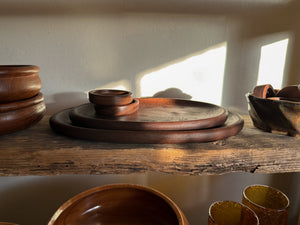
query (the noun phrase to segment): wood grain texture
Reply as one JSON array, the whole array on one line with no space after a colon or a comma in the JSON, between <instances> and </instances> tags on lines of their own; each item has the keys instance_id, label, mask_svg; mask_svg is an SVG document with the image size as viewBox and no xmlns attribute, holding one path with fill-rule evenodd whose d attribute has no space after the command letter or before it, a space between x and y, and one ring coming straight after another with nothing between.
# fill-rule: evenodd
<instances>
[{"instance_id":1,"label":"wood grain texture","mask_svg":"<svg viewBox=\"0 0 300 225\"><path fill-rule=\"evenodd\" d=\"M245 125L242 131L237 135L224 140L207 143L175 144L117 144L79 140L61 136L53 132L49 125L49 116L45 116L37 125L22 131L0 137L0 175L4 176L23 175L49 175L72 174L118 174L141 173L152 171L182 175L202 175L221 174L241 171L253 173L271 173L300 172L300 138L287 136L279 133L268 133L255 128L250 120L249 116L245 116Z\"/></svg>"},{"instance_id":2,"label":"wood grain texture","mask_svg":"<svg viewBox=\"0 0 300 225\"><path fill-rule=\"evenodd\" d=\"M0 65L0 103L4 103L22 100L25 99L30 98L38 94L42 86L38 71L40 70L38 66L30 65Z\"/></svg>"}]
</instances>

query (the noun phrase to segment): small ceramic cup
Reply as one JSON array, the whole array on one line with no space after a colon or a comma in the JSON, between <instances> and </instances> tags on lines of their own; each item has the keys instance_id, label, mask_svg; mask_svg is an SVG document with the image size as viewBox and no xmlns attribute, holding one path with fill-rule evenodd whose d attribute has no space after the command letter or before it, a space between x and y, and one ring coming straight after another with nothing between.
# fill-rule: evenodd
<instances>
[{"instance_id":1,"label":"small ceramic cup","mask_svg":"<svg viewBox=\"0 0 300 225\"><path fill-rule=\"evenodd\" d=\"M208 225L259 225L259 221L255 213L248 207L240 203L232 201L218 201L220 202L215 202L210 206L209 210L208 221Z\"/></svg>"},{"instance_id":2,"label":"small ceramic cup","mask_svg":"<svg viewBox=\"0 0 300 225\"><path fill-rule=\"evenodd\" d=\"M252 185L244 188L243 194L242 203L252 209L257 215L260 221L260 225L286 225L287 223L290 204L288 198L285 194L278 190L274 188L264 185Z\"/></svg>"}]
</instances>

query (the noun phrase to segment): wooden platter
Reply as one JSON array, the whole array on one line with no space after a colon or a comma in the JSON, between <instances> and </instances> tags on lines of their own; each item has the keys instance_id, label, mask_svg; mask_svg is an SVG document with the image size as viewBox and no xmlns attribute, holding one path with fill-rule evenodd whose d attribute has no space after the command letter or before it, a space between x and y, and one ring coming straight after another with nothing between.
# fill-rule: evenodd
<instances>
[{"instance_id":1,"label":"wooden platter","mask_svg":"<svg viewBox=\"0 0 300 225\"><path fill-rule=\"evenodd\" d=\"M82 127L72 123L70 119L70 112L74 109L70 108L59 112L53 115L50 119L50 124L53 130L64 135L76 138L97 141L119 143L153 143L151 144L160 143L181 143L204 142L214 141L227 138L236 134L243 128L244 122L242 118L237 114L229 112L227 119L223 125L215 128L196 130L159 130L142 130L138 131L130 130L119 130L99 129Z\"/></svg>"},{"instance_id":2,"label":"wooden platter","mask_svg":"<svg viewBox=\"0 0 300 225\"><path fill-rule=\"evenodd\" d=\"M95 110L93 104L89 103L78 106L70 110L70 118L73 123L79 126L90 128L106 129L113 130L191 130L202 129L220 126L226 121L228 114L227 110L222 107L212 104L201 102L177 99L159 98L138 98L139 104L139 108L136 112L129 115L116 117L110 117L98 115Z\"/></svg>"}]
</instances>

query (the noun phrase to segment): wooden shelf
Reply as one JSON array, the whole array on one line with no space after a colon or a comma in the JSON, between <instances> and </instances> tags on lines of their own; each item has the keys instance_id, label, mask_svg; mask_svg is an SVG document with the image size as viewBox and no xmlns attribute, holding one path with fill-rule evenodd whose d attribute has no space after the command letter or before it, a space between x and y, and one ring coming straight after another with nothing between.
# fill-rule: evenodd
<instances>
[{"instance_id":1,"label":"wooden shelf","mask_svg":"<svg viewBox=\"0 0 300 225\"><path fill-rule=\"evenodd\" d=\"M244 116L245 125L242 131L237 135L217 142L189 144L117 144L87 141L75 139L59 135L53 132L49 125L49 116L45 116L38 124L28 129L0 137L0 176L41 175L80 174L119 174L140 173L151 171L182 175L202 175L221 174L241 171L255 173L271 173L300 172L300 138L287 136L282 134L267 133L254 128L249 116Z\"/></svg>"}]
</instances>

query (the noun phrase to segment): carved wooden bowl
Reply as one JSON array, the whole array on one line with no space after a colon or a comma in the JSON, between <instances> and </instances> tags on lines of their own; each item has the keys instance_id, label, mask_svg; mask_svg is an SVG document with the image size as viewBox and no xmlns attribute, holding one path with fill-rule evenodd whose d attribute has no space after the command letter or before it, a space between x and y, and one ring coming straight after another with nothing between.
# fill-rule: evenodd
<instances>
[{"instance_id":1,"label":"carved wooden bowl","mask_svg":"<svg viewBox=\"0 0 300 225\"><path fill-rule=\"evenodd\" d=\"M89 91L89 101L97 105L108 106L114 106L127 105L133 102L133 96L131 92L122 90L106 89L97 89L99 90L95 90Z\"/></svg>"},{"instance_id":2,"label":"carved wooden bowl","mask_svg":"<svg viewBox=\"0 0 300 225\"><path fill-rule=\"evenodd\" d=\"M28 65L0 65L0 103L4 103L9 102L21 100L32 97L38 94L42 86L40 78L38 73L40 69L36 66Z\"/></svg>"},{"instance_id":3,"label":"carved wooden bowl","mask_svg":"<svg viewBox=\"0 0 300 225\"><path fill-rule=\"evenodd\" d=\"M255 87L252 93L248 93L246 96L248 100L249 109L249 113L252 120L254 126L265 131L270 132L273 130L284 132L291 136L294 136L300 133L300 103L299 99L295 98L296 94L293 90L291 91L293 95L290 99L288 94L287 96L286 93L290 92L285 90L282 95L285 97L281 97L281 90L274 90L271 85L263 85Z\"/></svg>"},{"instance_id":4,"label":"carved wooden bowl","mask_svg":"<svg viewBox=\"0 0 300 225\"><path fill-rule=\"evenodd\" d=\"M46 107L45 106L44 99L42 93L39 93L38 95L32 98L15 102L0 104L0 135L2 135L15 132L29 127L41 120L45 112Z\"/></svg>"},{"instance_id":5,"label":"carved wooden bowl","mask_svg":"<svg viewBox=\"0 0 300 225\"><path fill-rule=\"evenodd\" d=\"M166 196L158 191L151 188L138 185L128 184L114 184L94 188L81 193L66 202L55 212L47 225L65 225L69 224L76 225L95 225L99 224L104 225L136 225L140 224L157 225L188 225L188 222L184 215L177 205L170 199Z\"/></svg>"}]
</instances>

